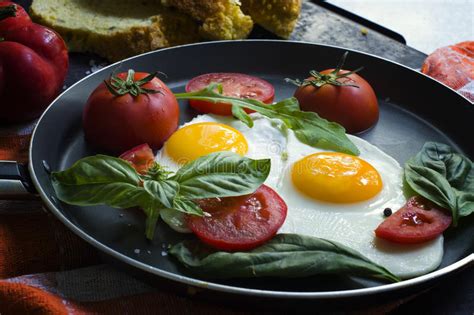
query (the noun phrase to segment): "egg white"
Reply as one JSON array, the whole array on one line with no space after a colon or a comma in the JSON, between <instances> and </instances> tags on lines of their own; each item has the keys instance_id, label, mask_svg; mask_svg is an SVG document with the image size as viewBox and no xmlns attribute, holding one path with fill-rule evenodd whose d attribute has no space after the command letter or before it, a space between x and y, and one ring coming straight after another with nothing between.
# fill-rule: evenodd
<instances>
[{"instance_id":1,"label":"egg white","mask_svg":"<svg viewBox=\"0 0 474 315\"><path fill-rule=\"evenodd\" d=\"M403 278L408 278L424 274L438 268L443 255L443 237L441 236L432 241L416 245L396 244L375 237L374 231L384 219L383 210L388 207L395 211L405 204L406 200L403 191L403 170L397 161L370 143L360 138L349 135L350 140L360 149L359 157L372 165L379 173L382 179L383 185L381 192L369 200L355 203L333 203L315 200L303 194L293 185L291 177L291 170L293 163L306 156L314 153L326 151L301 143L295 136L293 132L289 130L288 139L288 164L277 186L276 190L288 205L288 216L278 233L294 233L318 237L338 242L359 252L376 263L382 265L393 273Z\"/></svg>"},{"instance_id":2,"label":"egg white","mask_svg":"<svg viewBox=\"0 0 474 315\"><path fill-rule=\"evenodd\" d=\"M398 276L405 278L421 275L436 269L440 264L443 254L443 237L440 236L434 240L417 245L395 244L375 237L374 230L384 220L383 209L388 207L395 211L405 204L406 199L403 193L403 170L397 161L367 141L354 136L348 136L360 150L360 158L371 164L381 175L383 186L381 192L371 199L362 202L342 204L319 201L305 195L294 187L291 177L291 170L293 163L310 154L327 151L301 143L295 136L293 131L288 129L278 120L272 120L255 113L251 115L255 124L252 129L234 118L214 115L201 115L180 127L203 122L216 122L226 124L240 131L248 141L248 152L244 155L252 159L271 158L272 167L265 184L273 188L285 201L288 207L287 218L278 233L294 233L323 238L341 243L359 252L376 263L383 266ZM178 232L190 232L182 223L182 215L168 212L161 217ZM180 166L171 159L163 149L156 155L156 161L172 171L177 171Z\"/></svg>"},{"instance_id":3,"label":"egg white","mask_svg":"<svg viewBox=\"0 0 474 315\"><path fill-rule=\"evenodd\" d=\"M286 161L283 157L286 155L287 143L287 129L282 125L281 121L268 119L255 112L252 116L254 123L254 127L250 128L240 121L232 117L207 114L198 116L179 127L181 128L197 123L210 122L221 123L229 126L239 131L245 138L248 144L248 151L244 156L254 159L271 159L271 170L265 184L275 187L281 176L282 171L286 165ZM174 161L167 153L164 149L166 144L157 154L155 160L161 165L174 172L178 170L181 166Z\"/></svg>"}]
</instances>

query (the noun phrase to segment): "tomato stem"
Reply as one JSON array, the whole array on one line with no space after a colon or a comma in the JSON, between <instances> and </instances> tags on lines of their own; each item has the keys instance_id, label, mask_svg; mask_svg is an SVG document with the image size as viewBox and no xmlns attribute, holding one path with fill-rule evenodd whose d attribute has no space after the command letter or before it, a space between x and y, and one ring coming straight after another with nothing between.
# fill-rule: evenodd
<instances>
[{"instance_id":1,"label":"tomato stem","mask_svg":"<svg viewBox=\"0 0 474 315\"><path fill-rule=\"evenodd\" d=\"M135 72L133 69L129 69L127 75L126 79L124 80L117 76L112 74L108 80L104 80L104 83L111 94L115 96L122 96L126 94L129 94L133 96L137 96L141 94L150 94L163 93L159 90L156 90L144 88L141 86L153 80L157 76L158 72L153 73L140 80L134 81Z\"/></svg>"},{"instance_id":2,"label":"tomato stem","mask_svg":"<svg viewBox=\"0 0 474 315\"><path fill-rule=\"evenodd\" d=\"M327 84L330 84L336 86L348 86L358 88L360 87L354 84L344 83L337 80L347 77L362 70L364 67L360 67L355 70L346 72L344 73L340 73L345 62L348 52L346 51L340 60L337 66L333 71L328 74L324 74L315 70L311 70L309 73L311 77L302 81L298 79L292 79L286 78L285 81L293 84L299 87L311 85L317 88L319 88Z\"/></svg>"},{"instance_id":3,"label":"tomato stem","mask_svg":"<svg viewBox=\"0 0 474 315\"><path fill-rule=\"evenodd\" d=\"M14 3L13 5L5 6L0 8L0 21L7 18L12 17L16 17L17 7Z\"/></svg>"}]
</instances>

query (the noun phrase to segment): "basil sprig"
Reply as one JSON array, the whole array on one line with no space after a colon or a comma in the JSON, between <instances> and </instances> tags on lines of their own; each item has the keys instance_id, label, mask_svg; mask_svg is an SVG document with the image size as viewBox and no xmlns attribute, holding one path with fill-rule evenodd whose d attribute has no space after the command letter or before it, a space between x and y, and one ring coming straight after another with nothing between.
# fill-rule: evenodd
<instances>
[{"instance_id":1,"label":"basil sprig","mask_svg":"<svg viewBox=\"0 0 474 315\"><path fill-rule=\"evenodd\" d=\"M356 251L335 242L313 237L295 234L279 234L262 246L247 252L224 252L215 250L205 245L201 241L192 240L184 241L171 247L170 252L176 258L186 267L196 274L209 279L249 278L254 277L304 277L323 274L338 274L386 280L393 282L401 280L384 268L376 264Z\"/></svg>"},{"instance_id":2,"label":"basil sprig","mask_svg":"<svg viewBox=\"0 0 474 315\"><path fill-rule=\"evenodd\" d=\"M456 226L460 218L470 215L474 212L474 166L470 159L456 152L448 145L434 142L427 142L419 153L408 161L405 165L405 179L409 186L417 193L441 207L448 209L452 212L453 226Z\"/></svg>"},{"instance_id":3,"label":"basil sprig","mask_svg":"<svg viewBox=\"0 0 474 315\"><path fill-rule=\"evenodd\" d=\"M175 94L177 99L186 99L199 100L216 103L227 103L232 105L232 115L250 127L254 126L252 119L242 108L250 109L270 118L274 118L282 120L284 124L295 132L295 136L302 142L311 146L324 148L354 155L359 155L359 151L355 144L351 142L345 133L345 129L340 125L334 122L330 122L320 117L315 112L309 112L301 111L297 99L293 97L286 99L271 105L263 103L257 100L236 98L222 95L222 84L211 83L210 85L199 91L187 93L179 93Z\"/></svg>"},{"instance_id":4,"label":"basil sprig","mask_svg":"<svg viewBox=\"0 0 474 315\"><path fill-rule=\"evenodd\" d=\"M69 169L51 174L52 184L58 198L65 203L81 206L106 205L117 208L141 207L147 216L146 237L152 240L160 209L172 209L188 214L203 216L203 211L193 200L204 198L238 196L252 193L262 184L268 176L271 164L270 159L253 160L231 152L218 152L207 155L187 164L177 171L174 175L164 170L159 165L151 168L149 173L145 175L138 174L131 164L121 159L104 155L99 155L87 157L78 161Z\"/></svg>"}]
</instances>

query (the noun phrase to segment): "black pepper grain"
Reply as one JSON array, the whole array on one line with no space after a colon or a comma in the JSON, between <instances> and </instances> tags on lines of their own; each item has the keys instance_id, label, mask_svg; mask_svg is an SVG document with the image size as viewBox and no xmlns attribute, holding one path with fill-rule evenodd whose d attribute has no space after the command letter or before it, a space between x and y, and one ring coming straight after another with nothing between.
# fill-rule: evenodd
<instances>
[{"instance_id":1,"label":"black pepper grain","mask_svg":"<svg viewBox=\"0 0 474 315\"><path fill-rule=\"evenodd\" d=\"M392 213L392 209L390 208L385 208L383 212L383 213L385 217L389 217Z\"/></svg>"}]
</instances>

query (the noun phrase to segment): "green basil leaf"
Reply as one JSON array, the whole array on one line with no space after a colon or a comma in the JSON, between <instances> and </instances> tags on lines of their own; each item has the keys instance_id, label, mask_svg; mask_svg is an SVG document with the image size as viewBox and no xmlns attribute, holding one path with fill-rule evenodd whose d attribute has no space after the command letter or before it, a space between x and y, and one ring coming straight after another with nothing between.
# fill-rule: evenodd
<instances>
[{"instance_id":1,"label":"green basil leaf","mask_svg":"<svg viewBox=\"0 0 474 315\"><path fill-rule=\"evenodd\" d=\"M161 209L160 212L160 216L163 221L171 228L176 231L180 233L192 233L192 232L188 227L185 220L185 213L180 211L176 211L175 209Z\"/></svg>"},{"instance_id":2,"label":"green basil leaf","mask_svg":"<svg viewBox=\"0 0 474 315\"><path fill-rule=\"evenodd\" d=\"M306 112L298 110L294 110L285 108L279 112L281 113L273 118L281 118L290 129L294 130L296 137L302 142L310 145L314 147L319 147L339 151L350 154L358 155L360 150L348 139L345 133L345 129L340 125L334 122L330 122L320 117L314 112ZM281 115L283 112L285 116Z\"/></svg>"},{"instance_id":3,"label":"green basil leaf","mask_svg":"<svg viewBox=\"0 0 474 315\"><path fill-rule=\"evenodd\" d=\"M159 200L164 207L169 208L173 208L174 198L179 192L179 185L176 181L168 180L145 180L143 186L145 190Z\"/></svg>"},{"instance_id":4,"label":"green basil leaf","mask_svg":"<svg viewBox=\"0 0 474 315\"><path fill-rule=\"evenodd\" d=\"M180 168L174 176L169 179L179 182L180 188L180 195L185 198L194 199L221 197L238 196L252 193L267 179L270 169L271 163L270 159L255 160L244 157L232 152L216 152L202 157L191 162Z\"/></svg>"},{"instance_id":5,"label":"green basil leaf","mask_svg":"<svg viewBox=\"0 0 474 315\"><path fill-rule=\"evenodd\" d=\"M285 99L276 103L271 105L274 110L281 111L291 112L294 111L299 111L300 109L299 104L297 99L293 97L291 97L286 99Z\"/></svg>"},{"instance_id":6,"label":"green basil leaf","mask_svg":"<svg viewBox=\"0 0 474 315\"><path fill-rule=\"evenodd\" d=\"M204 214L203 210L194 202L191 200L180 196L176 196L175 200L174 198L173 209L188 214L200 216L203 216Z\"/></svg>"},{"instance_id":7,"label":"green basil leaf","mask_svg":"<svg viewBox=\"0 0 474 315\"><path fill-rule=\"evenodd\" d=\"M246 125L251 128L252 128L254 124L252 118L240 107L232 105L232 115L236 118L243 122Z\"/></svg>"},{"instance_id":8,"label":"green basil leaf","mask_svg":"<svg viewBox=\"0 0 474 315\"><path fill-rule=\"evenodd\" d=\"M116 182L121 182L136 185L141 181L139 175L131 165L130 163L121 159L105 155L96 155L92 156L86 157L73 164L73 166L66 170L61 172L53 172L52 177L62 183L72 185L94 184L98 184Z\"/></svg>"},{"instance_id":9,"label":"green basil leaf","mask_svg":"<svg viewBox=\"0 0 474 315\"><path fill-rule=\"evenodd\" d=\"M262 246L247 252L225 252L213 250L199 241L184 241L175 245L170 249L170 253L179 260L182 264L193 272L203 277L217 279L263 277L284 277L288 278L299 277L304 277L322 274L336 274L381 279L396 282L400 279L384 268L372 262L357 252L338 243L318 238L294 234L279 234Z\"/></svg>"},{"instance_id":10,"label":"green basil leaf","mask_svg":"<svg viewBox=\"0 0 474 315\"><path fill-rule=\"evenodd\" d=\"M459 215L460 217L464 217L470 215L474 212L474 193L464 193L457 191L456 190L457 200L457 204Z\"/></svg>"},{"instance_id":11,"label":"green basil leaf","mask_svg":"<svg viewBox=\"0 0 474 315\"><path fill-rule=\"evenodd\" d=\"M456 197L447 180L442 175L431 169L425 167L408 164L405 167L405 177L407 182L413 190L422 196L435 203L439 206L446 209L452 209L456 207ZM452 211L453 221L457 223L458 217L457 211Z\"/></svg>"},{"instance_id":12,"label":"green basil leaf","mask_svg":"<svg viewBox=\"0 0 474 315\"><path fill-rule=\"evenodd\" d=\"M360 153L358 149L350 140L345 133L345 129L340 125L336 123L328 121L320 117L315 113L301 111L298 102L295 98L286 99L272 105L265 104L259 101L251 99L243 99L225 96L214 91L222 86L218 84L210 84L209 86L199 91L187 93L181 93L175 94L177 99L191 99L217 103L228 103L235 107L246 108L251 109L265 116L282 120L289 128L293 130L300 141L314 147L323 147L350 154L357 155ZM235 117L248 125L248 115L243 115L242 111L232 110Z\"/></svg>"},{"instance_id":13,"label":"green basil leaf","mask_svg":"<svg viewBox=\"0 0 474 315\"><path fill-rule=\"evenodd\" d=\"M431 142L427 142L419 153L409 161L410 163L423 166L433 170L445 177L451 186L459 190L467 189L471 185L473 185L473 171L472 162L466 157L453 151L450 146L441 143Z\"/></svg>"},{"instance_id":14,"label":"green basil leaf","mask_svg":"<svg viewBox=\"0 0 474 315\"><path fill-rule=\"evenodd\" d=\"M78 161L70 168L64 171L51 173L52 184L58 198L64 202L75 205L86 206L104 204L118 208L126 208L136 206L147 206L150 202L151 197L143 188L139 186L140 177L129 163L120 159L103 155L99 155L84 158Z\"/></svg>"},{"instance_id":15,"label":"green basil leaf","mask_svg":"<svg viewBox=\"0 0 474 315\"><path fill-rule=\"evenodd\" d=\"M474 167L472 162L466 157L458 153L454 152L450 146L444 144L432 142L427 142L419 153L408 161L405 166L405 178L408 184L415 192L442 207L448 209L452 212L453 221L453 225L456 226L460 217L468 216L474 212Z\"/></svg>"}]
</instances>

